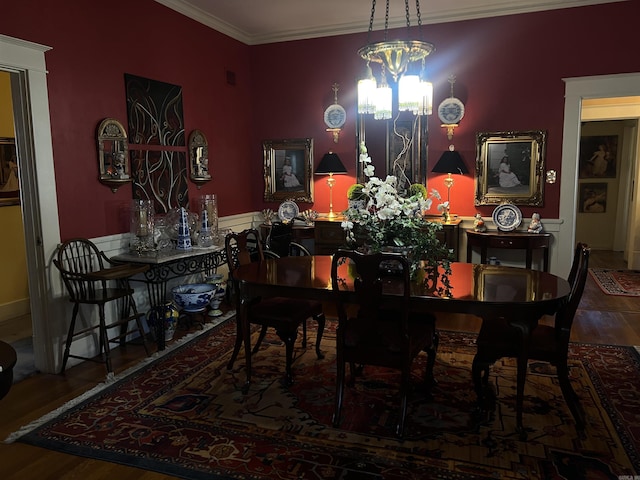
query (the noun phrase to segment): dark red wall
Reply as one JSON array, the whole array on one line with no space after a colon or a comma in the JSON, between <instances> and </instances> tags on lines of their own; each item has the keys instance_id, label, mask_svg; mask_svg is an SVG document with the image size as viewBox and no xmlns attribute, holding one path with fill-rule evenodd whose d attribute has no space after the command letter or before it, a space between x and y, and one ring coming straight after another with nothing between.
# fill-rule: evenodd
<instances>
[{"instance_id":1,"label":"dark red wall","mask_svg":"<svg viewBox=\"0 0 640 480\"><path fill-rule=\"evenodd\" d=\"M67 0L59 2L24 0L3 5L0 26L0 33L53 47L46 55L54 157L62 239L74 236L95 237L128 231L128 219L121 214L132 198L131 185L121 187L116 193L99 183L95 133L98 123L105 117L117 117L126 127L127 121L124 74L129 73L182 86L186 139L193 129L202 130L208 139L213 179L199 189L189 181L189 196L192 201L204 193L218 193L220 214L229 215L255 209L247 181L251 175L249 156L249 133L251 129L251 105L249 47L150 0L112 0L106 3L80 0ZM236 73L236 86L226 84L226 69Z\"/></svg>"},{"instance_id":2,"label":"dark red wall","mask_svg":"<svg viewBox=\"0 0 640 480\"><path fill-rule=\"evenodd\" d=\"M546 168L558 170L560 180L565 85L562 78L640 71L640 57L636 52L640 43L635 32L640 11L640 1L629 1L605 5L423 26L423 38L435 44L437 51L427 58L429 74L435 85L434 106L450 95L449 74L457 75L453 93L465 103L467 113L454 133L453 144L461 153L470 172L475 170L476 132L546 130L548 134ZM334 189L334 209L346 208L345 191L355 178L356 149L355 142L355 98L356 80L363 74L364 65L355 52L368 41L365 34L256 46L251 50L256 113L252 146L257 157L260 139L278 137L284 132L292 136L314 136L316 164L325 152L333 148L351 170L349 177L338 177ZM470 217L478 211L489 217L495 206L474 207L475 188L473 175L456 176L452 194L453 212ZM324 131L322 112L331 102L331 84L340 83L339 101L347 109L348 121L337 145L333 144L330 135ZM436 114L429 117L429 171L450 143ZM522 207L523 214L528 217L536 209L543 217L558 218L560 182L545 186L544 208ZM316 210L328 211L327 186L321 177L315 184ZM429 174L429 186L445 194L444 175ZM254 177L256 192L263 188L260 178ZM404 31L400 30L397 37L402 38Z\"/></svg>"},{"instance_id":3,"label":"dark red wall","mask_svg":"<svg viewBox=\"0 0 640 480\"><path fill-rule=\"evenodd\" d=\"M101 118L115 117L127 124L123 73L129 73L183 86L185 130L202 129L209 141L213 180L199 190L190 183L190 198L203 193L217 193L222 216L278 206L264 203L262 140L267 139L314 137L315 165L329 149L339 154L352 175L338 177L334 191L334 211L345 207L344 193L355 177L355 83L365 67L355 52L366 42L366 34L351 35L248 47L150 0L115 0L105 3L82 0L20 0L2 6L0 33L53 47L46 55L56 180L62 237L95 237L127 231L129 226L117 215L131 199L131 186L123 187L115 194L98 182L95 129ZM548 130L546 168L560 171L564 101L564 78L640 71L637 30L640 2L634 0L604 5L424 26L423 37L436 45L436 51L429 59L429 73L435 84L435 105L449 95L448 74L456 74L455 95L466 103L466 113L452 140L472 172L475 164L475 136L477 132L517 130ZM455 213L490 215L493 207L473 207L474 187L472 174L457 179L451 194ZM323 122L323 110L333 102L332 83L340 83L339 100L349 114L338 144L334 144ZM429 118L429 170L450 143L435 114ZM544 219L558 216L560 184L545 185L545 205L538 209ZM315 210L328 211L328 192L323 176L315 182ZM429 187L445 192L441 175L429 179ZM236 86L226 84L226 69L236 74ZM529 216L533 208L523 208L524 215Z\"/></svg>"}]
</instances>

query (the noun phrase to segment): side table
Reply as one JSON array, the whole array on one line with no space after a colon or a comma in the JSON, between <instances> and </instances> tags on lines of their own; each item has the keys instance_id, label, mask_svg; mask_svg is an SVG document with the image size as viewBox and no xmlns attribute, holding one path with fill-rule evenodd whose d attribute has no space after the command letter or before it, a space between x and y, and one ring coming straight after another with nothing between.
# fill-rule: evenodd
<instances>
[{"instance_id":1,"label":"side table","mask_svg":"<svg viewBox=\"0 0 640 480\"><path fill-rule=\"evenodd\" d=\"M466 230L467 242L467 263L471 263L472 251L473 247L479 247L481 255L481 263L485 264L487 260L487 251L489 248L500 249L521 249L526 250L526 268L531 269L532 263L533 250L539 249L543 249L543 271L548 272L549 264L549 251L551 234L547 233L507 232L497 231L477 232L471 229Z\"/></svg>"}]
</instances>

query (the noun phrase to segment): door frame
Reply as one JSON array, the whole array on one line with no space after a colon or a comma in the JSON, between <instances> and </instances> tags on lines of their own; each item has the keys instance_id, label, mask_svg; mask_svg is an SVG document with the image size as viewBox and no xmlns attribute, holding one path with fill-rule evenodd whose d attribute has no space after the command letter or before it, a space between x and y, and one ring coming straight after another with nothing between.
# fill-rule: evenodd
<instances>
[{"instance_id":1,"label":"door frame","mask_svg":"<svg viewBox=\"0 0 640 480\"><path fill-rule=\"evenodd\" d=\"M27 268L28 272L35 366L41 372L54 373L56 364L53 342L58 335L52 327L56 312L54 298L59 298L61 289L59 282L52 281L51 260L60 240L59 220L54 167L46 72L45 53L49 47L0 34L0 69L11 73L11 86L14 109L16 147L20 155L21 205L25 236Z\"/></svg>"},{"instance_id":2,"label":"door frame","mask_svg":"<svg viewBox=\"0 0 640 480\"><path fill-rule=\"evenodd\" d=\"M558 237L558 251L556 269L553 273L567 277L569 272L576 240L575 236L578 181L578 169L579 149L582 115L582 100L589 98L606 98L636 96L640 96L640 73L623 74L568 78L562 79L565 83L565 100L561 173L560 182L560 200L559 217L561 221ZM635 232L635 223L640 213L637 204L630 207L630 217L634 223L629 226L630 231ZM629 252L632 257L634 252Z\"/></svg>"}]
</instances>

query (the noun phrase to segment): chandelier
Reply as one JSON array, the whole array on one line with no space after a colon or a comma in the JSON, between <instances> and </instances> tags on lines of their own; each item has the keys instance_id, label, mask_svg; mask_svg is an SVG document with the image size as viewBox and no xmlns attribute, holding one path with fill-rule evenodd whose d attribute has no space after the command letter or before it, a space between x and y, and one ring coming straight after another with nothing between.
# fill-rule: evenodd
<instances>
[{"instance_id":1,"label":"chandelier","mask_svg":"<svg viewBox=\"0 0 640 480\"><path fill-rule=\"evenodd\" d=\"M358 50L358 54L366 61L366 76L358 82L358 114L374 114L375 119L391 119L393 98L392 90L387 81L387 73L391 74L398 87L398 111L410 111L416 115L428 115L432 113L433 85L427 79L425 68L425 58L436 49L433 44L420 40L388 40L389 4L390 0L386 0L384 35L383 41L369 43ZM370 41L375 13L376 0L372 0L372 5L368 33L368 41ZM404 0L407 31L407 37L410 38L410 17L408 0ZM381 65L379 83L374 76L371 67L372 62ZM421 37L421 21L419 0L416 0L417 22ZM421 61L421 70L417 74L413 65Z\"/></svg>"}]
</instances>

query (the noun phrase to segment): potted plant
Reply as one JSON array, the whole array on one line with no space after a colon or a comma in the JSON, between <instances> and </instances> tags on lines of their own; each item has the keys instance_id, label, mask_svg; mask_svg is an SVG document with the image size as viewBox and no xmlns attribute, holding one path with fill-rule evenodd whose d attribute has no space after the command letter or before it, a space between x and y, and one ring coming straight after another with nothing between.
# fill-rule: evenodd
<instances>
[{"instance_id":1,"label":"potted plant","mask_svg":"<svg viewBox=\"0 0 640 480\"><path fill-rule=\"evenodd\" d=\"M407 196L402 196L396 188L397 180L395 176L387 176L384 181L376 176L364 143L361 146L360 160L363 164L363 170L368 179L359 190L354 186L353 191L361 191L363 204L351 206L343 213L345 217L342 226L346 231L348 239L358 248L362 248L372 252L390 250L406 253L412 262L412 274L424 268L435 269L439 266L444 268L442 278L445 283L450 270L451 252L437 237L437 232L443 228L441 224L427 220L424 215L431 207L434 199L441 200L438 191L434 189L428 193L425 187L419 184L412 184Z\"/></svg>"}]
</instances>

